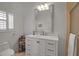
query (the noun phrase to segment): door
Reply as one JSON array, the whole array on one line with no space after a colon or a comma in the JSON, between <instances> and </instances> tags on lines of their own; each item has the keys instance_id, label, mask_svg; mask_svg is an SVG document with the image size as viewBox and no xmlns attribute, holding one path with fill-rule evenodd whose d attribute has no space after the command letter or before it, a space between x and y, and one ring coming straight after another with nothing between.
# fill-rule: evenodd
<instances>
[{"instance_id":1,"label":"door","mask_svg":"<svg viewBox=\"0 0 79 59\"><path fill-rule=\"evenodd\" d=\"M79 3L77 3L74 8L70 11L70 32L76 34L77 38L79 37ZM79 38L77 41L77 55L79 55Z\"/></svg>"},{"instance_id":2,"label":"door","mask_svg":"<svg viewBox=\"0 0 79 59\"><path fill-rule=\"evenodd\" d=\"M46 49L45 44L46 46L45 41L47 40L43 39L38 39L40 40L39 45L39 55L41 56L45 56L45 47Z\"/></svg>"}]
</instances>

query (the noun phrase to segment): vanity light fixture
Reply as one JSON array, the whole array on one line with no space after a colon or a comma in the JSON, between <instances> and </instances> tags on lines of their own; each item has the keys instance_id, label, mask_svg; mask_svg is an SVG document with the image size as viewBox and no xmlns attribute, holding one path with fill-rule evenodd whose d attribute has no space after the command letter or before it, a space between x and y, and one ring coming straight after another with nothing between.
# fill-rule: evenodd
<instances>
[{"instance_id":1,"label":"vanity light fixture","mask_svg":"<svg viewBox=\"0 0 79 59\"><path fill-rule=\"evenodd\" d=\"M37 10L41 11L48 10L49 10L49 4L45 3L46 4L42 4L38 6L37 5Z\"/></svg>"}]
</instances>

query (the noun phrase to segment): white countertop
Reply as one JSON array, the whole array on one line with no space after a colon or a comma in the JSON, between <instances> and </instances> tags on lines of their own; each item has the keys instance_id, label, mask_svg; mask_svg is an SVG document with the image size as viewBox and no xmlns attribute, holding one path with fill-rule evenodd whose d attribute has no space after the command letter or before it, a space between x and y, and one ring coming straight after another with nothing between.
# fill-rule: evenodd
<instances>
[{"instance_id":1,"label":"white countertop","mask_svg":"<svg viewBox=\"0 0 79 59\"><path fill-rule=\"evenodd\" d=\"M35 38L36 40L36 38L40 39L44 39L53 40L58 40L58 36L54 35L53 36L49 36L37 35L26 35L26 38Z\"/></svg>"}]
</instances>

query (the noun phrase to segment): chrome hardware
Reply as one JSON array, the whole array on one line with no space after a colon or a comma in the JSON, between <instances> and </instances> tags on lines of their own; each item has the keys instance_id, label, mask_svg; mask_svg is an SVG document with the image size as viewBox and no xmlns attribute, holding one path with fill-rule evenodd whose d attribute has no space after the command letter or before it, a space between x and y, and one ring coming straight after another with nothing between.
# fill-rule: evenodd
<instances>
[{"instance_id":1,"label":"chrome hardware","mask_svg":"<svg viewBox=\"0 0 79 59\"><path fill-rule=\"evenodd\" d=\"M55 50L47 49L50 51L54 51Z\"/></svg>"},{"instance_id":2,"label":"chrome hardware","mask_svg":"<svg viewBox=\"0 0 79 59\"><path fill-rule=\"evenodd\" d=\"M37 41L37 43L40 43L40 41Z\"/></svg>"},{"instance_id":3,"label":"chrome hardware","mask_svg":"<svg viewBox=\"0 0 79 59\"><path fill-rule=\"evenodd\" d=\"M47 43L50 45L55 45L52 43Z\"/></svg>"}]
</instances>

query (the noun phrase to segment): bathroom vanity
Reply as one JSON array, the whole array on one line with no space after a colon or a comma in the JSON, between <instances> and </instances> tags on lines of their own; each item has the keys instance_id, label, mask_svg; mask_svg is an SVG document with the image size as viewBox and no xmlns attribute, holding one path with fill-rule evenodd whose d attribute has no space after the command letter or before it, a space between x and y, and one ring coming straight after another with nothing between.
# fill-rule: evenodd
<instances>
[{"instance_id":1,"label":"bathroom vanity","mask_svg":"<svg viewBox=\"0 0 79 59\"><path fill-rule=\"evenodd\" d=\"M58 54L58 36L56 35L47 35L53 33L53 26L54 22L53 24L54 20L53 22L54 18L54 4L48 3L42 3L38 5L37 4L37 7L36 6L34 10L35 17L34 24L33 35L26 35L26 55L29 56L57 56ZM42 4L44 10L40 9L42 10L40 10L37 8L38 7L41 7Z\"/></svg>"},{"instance_id":2,"label":"bathroom vanity","mask_svg":"<svg viewBox=\"0 0 79 59\"><path fill-rule=\"evenodd\" d=\"M48 36L38 35L27 35L26 38L26 55L29 56L57 56L58 54L58 37L56 35L52 36Z\"/></svg>"}]
</instances>

